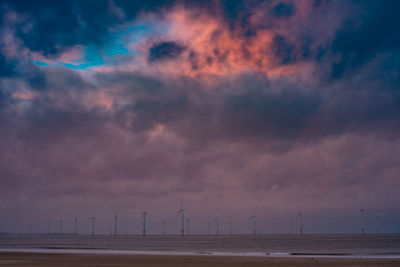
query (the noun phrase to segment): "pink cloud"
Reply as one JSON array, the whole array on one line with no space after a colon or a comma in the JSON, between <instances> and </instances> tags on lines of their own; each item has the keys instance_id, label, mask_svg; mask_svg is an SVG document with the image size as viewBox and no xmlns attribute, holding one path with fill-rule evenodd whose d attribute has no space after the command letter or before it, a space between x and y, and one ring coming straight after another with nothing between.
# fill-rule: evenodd
<instances>
[{"instance_id":1,"label":"pink cloud","mask_svg":"<svg viewBox=\"0 0 400 267\"><path fill-rule=\"evenodd\" d=\"M11 97L16 99L25 100L33 100L35 98L35 94L33 92L29 91L21 91L19 92L15 92L11 94Z\"/></svg>"},{"instance_id":2,"label":"pink cloud","mask_svg":"<svg viewBox=\"0 0 400 267\"><path fill-rule=\"evenodd\" d=\"M53 56L44 56L42 53L38 52L31 52L32 58L35 60L44 62L49 64L53 64L58 62L70 64L80 64L83 57L83 46L79 45L77 45L61 53L55 57Z\"/></svg>"}]
</instances>

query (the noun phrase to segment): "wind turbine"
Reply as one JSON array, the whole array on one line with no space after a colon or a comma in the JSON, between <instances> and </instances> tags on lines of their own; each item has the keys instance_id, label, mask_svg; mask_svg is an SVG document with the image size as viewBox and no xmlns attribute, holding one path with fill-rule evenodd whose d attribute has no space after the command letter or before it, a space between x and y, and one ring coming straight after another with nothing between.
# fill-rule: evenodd
<instances>
[{"instance_id":1,"label":"wind turbine","mask_svg":"<svg viewBox=\"0 0 400 267\"><path fill-rule=\"evenodd\" d=\"M117 236L117 220L118 216L117 213L115 213L114 218L114 236Z\"/></svg>"},{"instance_id":2,"label":"wind turbine","mask_svg":"<svg viewBox=\"0 0 400 267\"><path fill-rule=\"evenodd\" d=\"M91 235L94 236L95 222L95 217L93 216L90 218L92 223L92 228Z\"/></svg>"},{"instance_id":3,"label":"wind turbine","mask_svg":"<svg viewBox=\"0 0 400 267\"><path fill-rule=\"evenodd\" d=\"M77 219L75 216L74 221L74 235L77 235Z\"/></svg>"},{"instance_id":4,"label":"wind turbine","mask_svg":"<svg viewBox=\"0 0 400 267\"><path fill-rule=\"evenodd\" d=\"M293 219L294 218L290 217L290 234L293 234Z\"/></svg>"},{"instance_id":5,"label":"wind turbine","mask_svg":"<svg viewBox=\"0 0 400 267\"><path fill-rule=\"evenodd\" d=\"M303 235L303 219L302 215L303 217L301 210L298 214L299 222L299 231L300 235Z\"/></svg>"},{"instance_id":6,"label":"wind turbine","mask_svg":"<svg viewBox=\"0 0 400 267\"><path fill-rule=\"evenodd\" d=\"M163 234L164 236L166 232L165 231L166 228L165 227L166 221L164 220L162 221L163 227L162 235Z\"/></svg>"},{"instance_id":7,"label":"wind turbine","mask_svg":"<svg viewBox=\"0 0 400 267\"><path fill-rule=\"evenodd\" d=\"M362 208L360 209L361 219L361 233L363 237L365 233L364 222L364 208Z\"/></svg>"},{"instance_id":8,"label":"wind turbine","mask_svg":"<svg viewBox=\"0 0 400 267\"><path fill-rule=\"evenodd\" d=\"M51 220L48 220L48 226L47 224L48 228L48 235L50 235L50 230L51 226L50 228L51 224Z\"/></svg>"},{"instance_id":9,"label":"wind turbine","mask_svg":"<svg viewBox=\"0 0 400 267\"><path fill-rule=\"evenodd\" d=\"M256 216L254 215L249 218L252 220L253 220L253 234L256 235Z\"/></svg>"},{"instance_id":10,"label":"wind turbine","mask_svg":"<svg viewBox=\"0 0 400 267\"><path fill-rule=\"evenodd\" d=\"M147 212L143 212L142 214L143 220L143 236L147 235L146 234L146 218Z\"/></svg>"},{"instance_id":11,"label":"wind turbine","mask_svg":"<svg viewBox=\"0 0 400 267\"><path fill-rule=\"evenodd\" d=\"M218 237L219 233L219 221L218 217L215 218L216 226L216 234Z\"/></svg>"},{"instance_id":12,"label":"wind turbine","mask_svg":"<svg viewBox=\"0 0 400 267\"><path fill-rule=\"evenodd\" d=\"M210 234L210 221L208 221L208 232L207 232L209 236Z\"/></svg>"},{"instance_id":13,"label":"wind turbine","mask_svg":"<svg viewBox=\"0 0 400 267\"><path fill-rule=\"evenodd\" d=\"M59 233L62 234L62 232L63 220L60 220L59 223Z\"/></svg>"},{"instance_id":14,"label":"wind turbine","mask_svg":"<svg viewBox=\"0 0 400 267\"><path fill-rule=\"evenodd\" d=\"M377 234L380 233L380 227L379 218L381 217L378 213L376 216L376 232Z\"/></svg>"},{"instance_id":15,"label":"wind turbine","mask_svg":"<svg viewBox=\"0 0 400 267\"><path fill-rule=\"evenodd\" d=\"M181 204L181 207L178 212L178 214L182 215L181 216L181 236L184 236L184 214L185 210Z\"/></svg>"}]
</instances>

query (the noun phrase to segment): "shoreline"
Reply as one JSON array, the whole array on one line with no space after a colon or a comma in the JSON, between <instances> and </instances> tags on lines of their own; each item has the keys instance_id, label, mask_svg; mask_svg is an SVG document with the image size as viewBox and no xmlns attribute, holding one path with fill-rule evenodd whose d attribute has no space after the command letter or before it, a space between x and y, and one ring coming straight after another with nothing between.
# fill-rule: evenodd
<instances>
[{"instance_id":1,"label":"shoreline","mask_svg":"<svg viewBox=\"0 0 400 267\"><path fill-rule=\"evenodd\" d=\"M51 253L47 254L39 253L11 252L0 252L0 266L39 267L46 267L61 266L65 267L74 266L86 267L101 266L120 267L125 266L137 266L156 267L160 266L167 267L199 267L201 266L214 267L264 266L269 267L277 266L284 267L306 267L311 266L350 267L362 267L367 266L371 267L394 266L400 266L400 259L376 258L330 258L308 257L265 257L245 256L241 257L206 255L187 255L183 256L171 255L144 255L122 254L69 254Z\"/></svg>"},{"instance_id":2,"label":"shoreline","mask_svg":"<svg viewBox=\"0 0 400 267\"><path fill-rule=\"evenodd\" d=\"M70 249L48 248L0 248L0 254L12 253L31 254L53 254L64 255L68 254L77 255L115 255L148 256L175 256L179 257L186 256L220 257L245 257L268 258L315 258L338 259L400 259L400 254L359 254L321 253L299 253L277 252L232 252L210 251L199 252L187 251L169 251L135 250L123 250L101 249Z\"/></svg>"}]
</instances>

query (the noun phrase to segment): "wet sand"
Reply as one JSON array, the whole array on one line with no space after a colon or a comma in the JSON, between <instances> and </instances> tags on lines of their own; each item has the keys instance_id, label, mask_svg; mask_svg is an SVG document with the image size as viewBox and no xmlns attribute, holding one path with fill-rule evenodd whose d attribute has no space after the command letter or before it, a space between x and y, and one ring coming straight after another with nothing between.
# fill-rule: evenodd
<instances>
[{"instance_id":1,"label":"wet sand","mask_svg":"<svg viewBox=\"0 0 400 267\"><path fill-rule=\"evenodd\" d=\"M356 267L367 266L371 267L392 266L400 266L400 259L374 258L376 259L356 258L320 258L310 257L306 258L286 257L239 257L217 256L205 256L201 255L195 256L137 255L119 255L107 254L103 255L77 254L53 254L31 253L14 253L6 252L0 254L0 266L15 266L27 267L39 266L43 267L58 266L66 267L71 266L140 266L148 267L163 266L183 267L184 266L192 267L201 266L207 266L211 267L218 266L269 266L292 267L319 266L337 266Z\"/></svg>"}]
</instances>

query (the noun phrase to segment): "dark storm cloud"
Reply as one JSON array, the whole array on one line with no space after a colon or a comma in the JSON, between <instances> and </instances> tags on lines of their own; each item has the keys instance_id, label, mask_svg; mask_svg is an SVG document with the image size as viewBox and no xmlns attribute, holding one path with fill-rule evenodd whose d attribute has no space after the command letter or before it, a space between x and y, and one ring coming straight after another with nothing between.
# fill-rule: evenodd
<instances>
[{"instance_id":1,"label":"dark storm cloud","mask_svg":"<svg viewBox=\"0 0 400 267\"><path fill-rule=\"evenodd\" d=\"M290 5L280 2L271 9L271 13L277 17L280 18L289 17L293 15L294 15L295 12L293 7Z\"/></svg>"},{"instance_id":2,"label":"dark storm cloud","mask_svg":"<svg viewBox=\"0 0 400 267\"><path fill-rule=\"evenodd\" d=\"M287 64L292 63L296 61L295 48L296 50L295 44L288 41L285 37L280 35L276 35L273 40L272 50L273 50L275 57L279 59L281 65L282 64Z\"/></svg>"},{"instance_id":3,"label":"dark storm cloud","mask_svg":"<svg viewBox=\"0 0 400 267\"><path fill-rule=\"evenodd\" d=\"M321 134L322 136L360 129L388 128L393 129L393 125L398 112L399 95L395 89L389 90L394 79L390 78L384 83L378 82L376 86L382 85L387 90L369 87L367 80L377 82L375 78L365 77L364 93L346 86L350 93L346 93L347 100L332 98L333 106L326 107L324 94L315 89L310 93L281 93L271 94L267 93L261 84L258 92L243 91L240 95L218 95L219 102L211 101L212 96L203 98L194 103L183 90L173 97L161 99L153 96L135 93L136 99L132 100L132 104L117 111L118 114L134 114L133 128L148 130L158 124L168 124L172 122L184 121L185 116L190 117L194 106L202 108L200 103L204 101L204 108L218 104L224 112L217 112L218 109L208 111L222 127L217 131L211 127L207 127L209 133L226 132L238 136L253 133L270 138L297 138L309 129L315 128L314 136ZM366 6L366 16L359 27L351 27L347 30L341 29L337 34L332 44L332 48L325 47L325 51L344 54L341 65L358 67L372 59L382 51L392 51L396 49L396 35L388 37L393 30L393 25L387 22L396 22L391 10L382 22L372 28L372 34L379 34L371 44L367 30L387 7L395 3L384 1L382 5L376 2ZM19 74L33 89L50 88L57 94L61 94L65 102L69 97L66 92L77 88L82 91L95 90L71 71L54 72L45 74L30 62L17 66L15 61L3 58L0 61L4 75ZM32 30L39 36L46 36L45 41L49 39L48 47L57 47L58 35L70 38L64 31L72 34L77 28L71 22L68 29L60 28L60 32L54 30L58 24L49 27L45 26L58 16L61 22L64 15L74 20L76 16L72 16L68 7L53 3L46 6L27 4L18 1L14 4L15 10L30 12L39 18ZM275 35L272 46L275 58L283 65L296 63L300 58L307 58L311 52L309 43L303 44L301 40L290 40L284 35ZM136 84L135 90L139 90L137 85L138 79L145 80L142 92L162 91L165 96L170 90L162 81L145 77L117 74L121 79L109 76L106 85L119 84L128 88L133 80ZM184 51L185 47L175 42L156 43L150 48L148 60L152 62L175 58ZM93 7L94 12L87 12L88 3L84 2L78 7L72 8L77 14L84 13L89 16L105 11L110 5L101 2ZM214 56L222 62L226 57L215 49ZM353 105L349 103L358 103L358 96L367 99L361 104ZM250 79L242 84L244 89L254 82ZM58 103L54 103L52 114L57 114ZM196 66L196 54L192 53L192 65ZM102 23L109 26L115 22L105 19ZM47 81L46 75L58 78L52 82ZM68 121L67 110L59 119L60 123L64 117ZM228 5L241 6L245 4L239 1ZM274 8L286 10L279 2ZM96 42L97 38L88 33L89 39ZM378 9L378 14L371 13L372 7ZM385 33L377 33L387 24ZM75 99L71 99L68 103L73 107ZM122 6L128 4L116 2L113 4ZM73 43L81 43L79 36ZM231 17L239 16L233 10ZM46 50L46 44L37 46ZM120 94L128 94L133 92L127 90ZM40 30L47 30L46 34L40 34ZM99 31L104 26L100 22ZM323 68L326 60L320 63ZM391 69L390 62L385 64ZM73 44L66 41L65 45ZM95 18L89 20L95 23ZM33 43L31 49L36 49ZM365 42L358 42L364 38ZM303 88L297 88L301 92ZM187 127L193 127L190 123Z\"/></svg>"},{"instance_id":4,"label":"dark storm cloud","mask_svg":"<svg viewBox=\"0 0 400 267\"><path fill-rule=\"evenodd\" d=\"M384 0L386 1L356 1L352 3L355 11L353 15L346 19L343 23L342 28L338 31L332 44L332 52L341 56L340 61L332 63L332 78L338 78L346 73L351 73L355 69L370 61L380 53L393 53L398 54L400 47L400 33L397 25L400 25L400 18L398 15L400 8L400 1Z\"/></svg>"},{"instance_id":5,"label":"dark storm cloud","mask_svg":"<svg viewBox=\"0 0 400 267\"><path fill-rule=\"evenodd\" d=\"M8 60L0 51L0 77L7 77L12 76L16 74L17 62L15 59Z\"/></svg>"},{"instance_id":6,"label":"dark storm cloud","mask_svg":"<svg viewBox=\"0 0 400 267\"><path fill-rule=\"evenodd\" d=\"M17 35L30 50L35 51L40 51L47 55L55 55L77 44L90 44L101 46L107 41L109 31L111 27L119 25L127 20L132 20L142 11L156 10L170 3L172 1L127 1L123 0L115 1L102 0L98 1L91 1L87 0L81 1L70 0L52 1L41 0L32 2L27 0L3 1L3 6L21 14L27 16L26 21L20 22L17 28Z\"/></svg>"},{"instance_id":7,"label":"dark storm cloud","mask_svg":"<svg viewBox=\"0 0 400 267\"><path fill-rule=\"evenodd\" d=\"M159 42L161 43L156 43L150 48L149 53L148 62L152 62L169 59L173 59L178 57L185 49L185 47L175 42Z\"/></svg>"}]
</instances>

